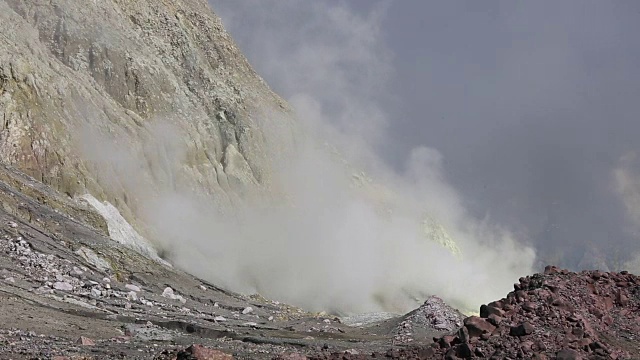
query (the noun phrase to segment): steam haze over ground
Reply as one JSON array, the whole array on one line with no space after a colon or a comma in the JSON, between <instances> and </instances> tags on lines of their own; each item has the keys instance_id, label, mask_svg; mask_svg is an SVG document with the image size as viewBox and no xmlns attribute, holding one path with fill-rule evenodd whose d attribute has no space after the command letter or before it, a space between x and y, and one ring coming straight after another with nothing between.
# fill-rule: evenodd
<instances>
[{"instance_id":1,"label":"steam haze over ground","mask_svg":"<svg viewBox=\"0 0 640 360\"><path fill-rule=\"evenodd\" d=\"M509 228L519 240L535 245L540 262L551 262L575 269L627 267L637 272L640 268L629 262L640 249L638 234L640 219L639 143L640 41L636 35L640 30L640 5L632 2L622 3L588 1L488 2L375 1L324 2L284 1L215 1L210 2L259 73L283 96L295 99L299 93L311 93L334 112L336 96L363 112L362 105L375 116L328 116L331 122L347 129L359 129L371 122L378 124L374 146L381 159L400 171L413 148L424 145L442 154L442 176L458 191L465 208L477 218L488 218Z\"/></svg>"},{"instance_id":2,"label":"steam haze over ground","mask_svg":"<svg viewBox=\"0 0 640 360\"><path fill-rule=\"evenodd\" d=\"M272 154L274 177L276 204L259 198L244 202L234 211L220 212L215 199L198 194L178 192L171 186L184 158L179 132L164 128L148 129L150 143L130 152L119 148L119 158L103 158L114 149L100 149L101 140L91 137L95 162L117 163L116 169L136 169L136 151L161 152L168 184L159 196L142 202L148 223L176 265L236 291L253 292L315 310L357 312L381 310L408 311L428 295L436 294L465 311L502 296L518 277L531 273L538 254L568 267L593 266L599 258L636 251L640 184L633 133L638 89L634 9L611 8L607 3L528 4L494 3L494 7L472 3L377 2L239 1L210 1L259 73L296 109L299 128L267 128L266 144L287 151ZM114 179L139 197L148 196L136 179L119 178ZM455 240L461 254L455 254L428 237ZM424 220L433 225L430 234L424 234ZM612 260L619 264L633 257Z\"/></svg>"},{"instance_id":3,"label":"steam haze over ground","mask_svg":"<svg viewBox=\"0 0 640 360\"><path fill-rule=\"evenodd\" d=\"M287 301L313 309L353 312L380 310L409 311L428 295L437 294L463 309L473 309L510 289L514 278L531 271L535 252L514 240L510 231L486 216L470 216L459 195L449 183L443 171L443 156L434 148L416 144L397 165L390 167L377 151L389 147L389 132L394 120L385 103L396 101L389 94L389 85L395 74L391 52L382 40L381 21L389 9L385 4L372 7L366 15L355 13L345 5L278 1L217 4L212 4L232 30L236 20L245 31L255 30L255 42L251 42L258 69L294 107L301 127L294 150L282 163L275 162L277 184L283 188L289 202L277 208L247 205L231 218L207 210L206 204L199 204L195 210L191 201L172 200L166 214L159 214L163 234L175 233L181 244L172 250L177 263L200 275L245 292L256 291L266 296ZM424 220L434 221L441 238L452 237L462 254L454 254L424 234ZM177 206L184 215L176 226L169 221ZM184 236L184 229L190 229L194 233ZM270 143L279 142L276 133ZM240 42L247 39L240 33Z\"/></svg>"}]
</instances>

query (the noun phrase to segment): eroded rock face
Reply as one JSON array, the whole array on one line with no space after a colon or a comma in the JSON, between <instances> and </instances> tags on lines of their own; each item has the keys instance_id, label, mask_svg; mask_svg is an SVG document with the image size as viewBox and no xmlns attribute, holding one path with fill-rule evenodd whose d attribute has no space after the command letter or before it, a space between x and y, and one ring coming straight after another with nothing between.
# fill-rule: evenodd
<instances>
[{"instance_id":1,"label":"eroded rock face","mask_svg":"<svg viewBox=\"0 0 640 360\"><path fill-rule=\"evenodd\" d=\"M234 202L234 193L246 191L246 187L260 187L269 181L269 166L264 129L271 123L286 127L290 118L285 103L274 94L254 72L204 0L174 0L162 2L136 1L32 1L2 0L0 8L0 160L16 167L46 184L72 196L87 193L114 204L128 221L134 220L141 199L166 189L214 193L220 202Z\"/></svg>"}]
</instances>

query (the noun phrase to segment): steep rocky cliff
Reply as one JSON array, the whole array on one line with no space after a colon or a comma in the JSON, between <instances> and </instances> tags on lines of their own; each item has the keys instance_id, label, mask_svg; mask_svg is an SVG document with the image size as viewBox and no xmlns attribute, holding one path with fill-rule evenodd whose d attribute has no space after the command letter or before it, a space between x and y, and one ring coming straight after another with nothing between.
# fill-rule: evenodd
<instances>
[{"instance_id":1,"label":"steep rocky cliff","mask_svg":"<svg viewBox=\"0 0 640 360\"><path fill-rule=\"evenodd\" d=\"M215 199L221 202L233 202L235 195L249 187L261 186L268 182L269 166L263 129L269 126L289 126L287 105L274 94L251 68L204 0L122 1L36 1L2 0L0 4L0 113L3 117L0 131L0 156L3 162L12 165L55 189L72 196L90 193L97 198L111 202L130 220L134 219L140 200L165 189L193 191L216 194Z\"/></svg>"}]
</instances>

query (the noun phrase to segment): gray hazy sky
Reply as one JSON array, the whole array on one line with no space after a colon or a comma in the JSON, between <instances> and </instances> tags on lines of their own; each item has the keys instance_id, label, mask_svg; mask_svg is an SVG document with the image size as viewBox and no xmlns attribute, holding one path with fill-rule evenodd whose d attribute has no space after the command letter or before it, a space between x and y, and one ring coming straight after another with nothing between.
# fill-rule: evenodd
<instances>
[{"instance_id":1,"label":"gray hazy sky","mask_svg":"<svg viewBox=\"0 0 640 360\"><path fill-rule=\"evenodd\" d=\"M312 94L340 114L353 102L368 108L358 115L382 123L383 131L369 134L383 160L399 168L412 148L423 145L439 150L447 179L461 194L470 212L481 218L487 216L512 228L523 239L534 243L543 257L562 254L565 266L577 267L587 249L629 254L640 249L640 240L635 234L638 223L628 198L634 196L638 163L632 157L640 148L640 3L635 1L435 1L413 0L394 1L210 0L212 6L256 69L276 91L288 99L300 92ZM621 168L628 181L624 192L614 173ZM342 126L349 127L349 117L335 116ZM350 130L359 131L367 127L365 120Z\"/></svg>"}]
</instances>

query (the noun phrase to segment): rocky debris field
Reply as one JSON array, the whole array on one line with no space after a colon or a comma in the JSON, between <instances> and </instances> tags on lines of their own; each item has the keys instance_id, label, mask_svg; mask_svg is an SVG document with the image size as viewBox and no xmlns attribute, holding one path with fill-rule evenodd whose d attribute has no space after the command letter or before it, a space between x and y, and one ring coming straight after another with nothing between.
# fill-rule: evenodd
<instances>
[{"instance_id":1,"label":"rocky debris field","mask_svg":"<svg viewBox=\"0 0 640 360\"><path fill-rule=\"evenodd\" d=\"M434 342L427 346L413 346L376 353L324 353L313 355L308 359L367 359L371 358L412 359L553 359L561 360L596 359L640 359L640 277L626 272L616 273L595 271L571 272L548 265L544 273L521 278L507 297L481 306L480 315L465 318L461 327L448 334L433 338Z\"/></svg>"},{"instance_id":2,"label":"rocky debris field","mask_svg":"<svg viewBox=\"0 0 640 360\"><path fill-rule=\"evenodd\" d=\"M464 325L456 333L437 338L436 353L452 359L459 358L506 358L563 359L619 359L640 358L640 277L624 272L617 273L594 271L575 273L548 266L544 273L522 278L507 297L482 306L479 317L469 317L464 320Z\"/></svg>"},{"instance_id":3,"label":"rocky debris field","mask_svg":"<svg viewBox=\"0 0 640 360\"><path fill-rule=\"evenodd\" d=\"M146 257L107 238L101 230L77 219L94 218L90 209L72 200L57 196L55 202L49 201L56 193L45 187L29 193L17 190L36 184L32 179L0 167L0 266L0 359L7 359L236 359L500 359L640 359L639 333L640 278L627 272L613 273L587 270L578 274L548 266L544 273L522 278L506 297L482 306L478 316L466 317L433 295L415 310L402 317L383 312L341 318L324 313L315 314L256 295L246 296L226 291L165 264Z\"/></svg>"},{"instance_id":4,"label":"rocky debris field","mask_svg":"<svg viewBox=\"0 0 640 360\"><path fill-rule=\"evenodd\" d=\"M401 317L382 312L341 318L324 313L315 314L255 295L245 296L226 291L165 264L139 254L104 236L104 232L79 219L95 218L90 209L45 187L36 188L34 180L9 169L0 167L0 289L0 359L231 359L409 359L640 359L639 333L640 278L627 272L613 273L586 271L578 274L548 266L544 273L522 278L505 298L482 306L479 316L466 317L437 297L431 297L415 310ZM32 187L32 193L18 190Z\"/></svg>"},{"instance_id":5,"label":"rocky debris field","mask_svg":"<svg viewBox=\"0 0 640 360\"><path fill-rule=\"evenodd\" d=\"M363 353L403 347L405 343L424 344L445 331L439 327L438 307L427 306L422 321L417 313L405 318L379 313L344 319L356 321L346 325L340 318L324 313L313 313L256 295L246 296L227 291L166 264L144 256L106 237L102 228L91 226L101 221L87 222L97 217L85 204L64 196L13 169L0 166L0 332L0 359L131 359L202 358L200 354L209 348L240 359L271 359L282 354L336 352ZM418 332L424 335L411 339ZM205 347L192 347L194 343Z\"/></svg>"},{"instance_id":6,"label":"rocky debris field","mask_svg":"<svg viewBox=\"0 0 640 360\"><path fill-rule=\"evenodd\" d=\"M438 298L432 297L423 306L402 318L393 331L396 341L398 334L408 335L415 325L451 330L448 334L434 337L431 344L415 345L405 339L404 346L390 348L383 352L359 351L354 349L337 352L327 349L314 353L293 352L277 356L281 360L322 359L554 359L560 360L599 359L640 359L640 277L623 271L619 273L595 271L571 272L548 265L544 273L521 278L512 291L504 298L481 306L479 316L462 317Z\"/></svg>"}]
</instances>

